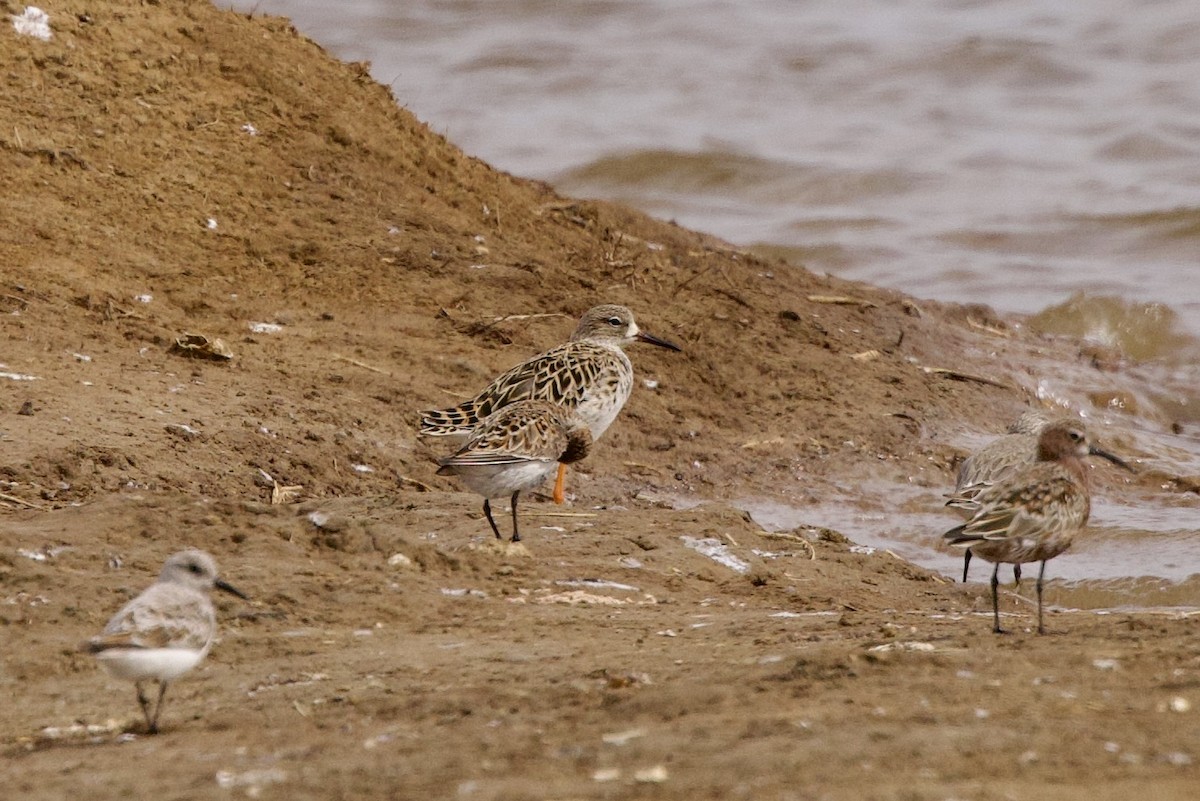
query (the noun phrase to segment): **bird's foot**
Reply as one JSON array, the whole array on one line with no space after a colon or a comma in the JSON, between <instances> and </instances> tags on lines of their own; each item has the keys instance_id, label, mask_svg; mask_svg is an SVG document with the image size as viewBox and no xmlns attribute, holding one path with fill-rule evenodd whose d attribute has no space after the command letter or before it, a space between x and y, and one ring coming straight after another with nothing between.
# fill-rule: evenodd
<instances>
[{"instance_id":1,"label":"bird's foot","mask_svg":"<svg viewBox=\"0 0 1200 801\"><path fill-rule=\"evenodd\" d=\"M481 543L479 547L480 551L491 551L501 557L510 558L508 557L527 558L532 556L523 541L489 540L485 543Z\"/></svg>"}]
</instances>

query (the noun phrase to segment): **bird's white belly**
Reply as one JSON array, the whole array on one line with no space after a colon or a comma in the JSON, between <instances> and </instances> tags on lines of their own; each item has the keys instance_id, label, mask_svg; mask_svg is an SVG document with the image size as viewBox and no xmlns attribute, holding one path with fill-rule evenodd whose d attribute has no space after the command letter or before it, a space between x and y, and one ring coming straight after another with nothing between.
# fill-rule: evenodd
<instances>
[{"instance_id":1,"label":"bird's white belly","mask_svg":"<svg viewBox=\"0 0 1200 801\"><path fill-rule=\"evenodd\" d=\"M207 654L209 646L199 650L186 648L112 649L97 654L97 658L101 666L113 677L133 681L153 680L171 681L195 667Z\"/></svg>"},{"instance_id":2,"label":"bird's white belly","mask_svg":"<svg viewBox=\"0 0 1200 801\"><path fill-rule=\"evenodd\" d=\"M598 439L614 421L630 396L632 387L632 375L627 378L623 375L611 391L587 391L576 408L576 415L583 420L590 430L594 439Z\"/></svg>"},{"instance_id":3,"label":"bird's white belly","mask_svg":"<svg viewBox=\"0 0 1200 801\"><path fill-rule=\"evenodd\" d=\"M552 460L532 460L503 466L478 465L458 466L457 473L467 486L475 492L487 498L511 495L513 492L531 489L540 485L557 470L557 462Z\"/></svg>"}]
</instances>

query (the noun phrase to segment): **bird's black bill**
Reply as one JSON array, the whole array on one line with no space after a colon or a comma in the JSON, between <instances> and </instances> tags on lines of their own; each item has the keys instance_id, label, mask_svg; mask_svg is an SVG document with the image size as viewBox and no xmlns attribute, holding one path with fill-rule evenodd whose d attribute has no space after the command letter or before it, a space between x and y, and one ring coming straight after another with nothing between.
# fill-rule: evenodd
<instances>
[{"instance_id":1,"label":"bird's black bill","mask_svg":"<svg viewBox=\"0 0 1200 801\"><path fill-rule=\"evenodd\" d=\"M244 600L249 601L249 597L241 591L226 582L219 579L214 582L214 586L218 589L234 595Z\"/></svg>"},{"instance_id":2,"label":"bird's black bill","mask_svg":"<svg viewBox=\"0 0 1200 801\"><path fill-rule=\"evenodd\" d=\"M1124 460L1116 455L1104 450L1093 446L1089 450L1089 454L1103 458L1109 461L1115 465L1129 472L1135 472L1132 466Z\"/></svg>"},{"instance_id":3,"label":"bird's black bill","mask_svg":"<svg viewBox=\"0 0 1200 801\"><path fill-rule=\"evenodd\" d=\"M644 332L638 332L635 336L636 340L661 347L678 352L682 350L680 347L668 341L654 336Z\"/></svg>"}]
</instances>

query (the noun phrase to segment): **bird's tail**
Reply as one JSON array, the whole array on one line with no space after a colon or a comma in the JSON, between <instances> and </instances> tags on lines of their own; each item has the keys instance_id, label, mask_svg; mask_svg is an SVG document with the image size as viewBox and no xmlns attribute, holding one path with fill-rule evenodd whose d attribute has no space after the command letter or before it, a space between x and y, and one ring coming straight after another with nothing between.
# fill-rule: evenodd
<instances>
[{"instance_id":1,"label":"bird's tail","mask_svg":"<svg viewBox=\"0 0 1200 801\"><path fill-rule=\"evenodd\" d=\"M967 546L982 541L983 537L974 533L967 533L966 528L967 524L963 524L951 529L942 536L951 546Z\"/></svg>"},{"instance_id":2,"label":"bird's tail","mask_svg":"<svg viewBox=\"0 0 1200 801\"><path fill-rule=\"evenodd\" d=\"M427 410L421 412L420 435L435 437L464 435L469 433L479 421L480 411L474 401L469 401L456 407L439 410Z\"/></svg>"},{"instance_id":3,"label":"bird's tail","mask_svg":"<svg viewBox=\"0 0 1200 801\"><path fill-rule=\"evenodd\" d=\"M948 500L944 503L946 507L954 508L972 513L978 510L979 506L978 496L990 484L982 482L965 486L946 496Z\"/></svg>"},{"instance_id":4,"label":"bird's tail","mask_svg":"<svg viewBox=\"0 0 1200 801\"><path fill-rule=\"evenodd\" d=\"M956 509L969 514L973 513L978 510L978 503L971 499L960 497L956 495L948 497L950 498L943 504L947 507Z\"/></svg>"}]
</instances>

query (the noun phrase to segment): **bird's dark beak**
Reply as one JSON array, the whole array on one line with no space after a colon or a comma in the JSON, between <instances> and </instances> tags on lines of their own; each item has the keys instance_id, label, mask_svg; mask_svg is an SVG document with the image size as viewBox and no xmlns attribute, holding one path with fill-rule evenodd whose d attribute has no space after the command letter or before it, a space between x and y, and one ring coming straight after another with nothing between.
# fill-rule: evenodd
<instances>
[{"instance_id":1,"label":"bird's dark beak","mask_svg":"<svg viewBox=\"0 0 1200 801\"><path fill-rule=\"evenodd\" d=\"M681 352L681 348L675 344L642 331L639 331L634 338L638 341L654 345L678 352Z\"/></svg>"},{"instance_id":2,"label":"bird's dark beak","mask_svg":"<svg viewBox=\"0 0 1200 801\"><path fill-rule=\"evenodd\" d=\"M1135 472L1132 466L1128 464L1125 460L1109 452L1092 445L1089 449L1089 454L1103 458L1109 461L1115 465L1129 472Z\"/></svg>"},{"instance_id":3,"label":"bird's dark beak","mask_svg":"<svg viewBox=\"0 0 1200 801\"><path fill-rule=\"evenodd\" d=\"M248 601L251 599L244 593L228 583L218 578L214 583L214 586L218 589L234 595L244 600Z\"/></svg>"}]
</instances>

